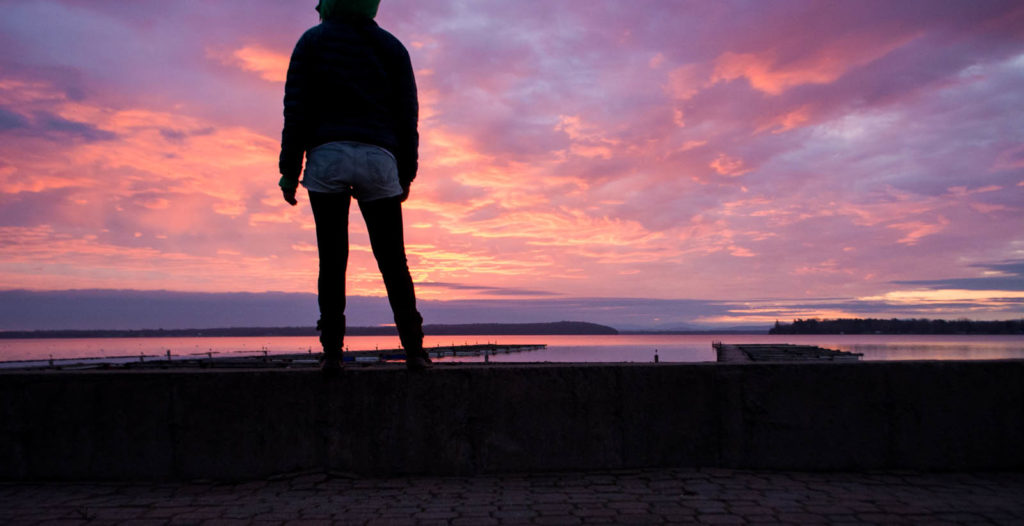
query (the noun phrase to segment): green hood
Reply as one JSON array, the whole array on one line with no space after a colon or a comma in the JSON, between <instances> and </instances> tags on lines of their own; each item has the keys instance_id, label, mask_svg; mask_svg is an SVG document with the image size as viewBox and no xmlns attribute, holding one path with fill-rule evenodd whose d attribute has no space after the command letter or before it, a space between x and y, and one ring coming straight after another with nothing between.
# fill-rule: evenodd
<instances>
[{"instance_id":1,"label":"green hood","mask_svg":"<svg viewBox=\"0 0 1024 526\"><path fill-rule=\"evenodd\" d=\"M372 19L376 16L380 2L380 0L320 0L316 10L320 13L321 20L328 20L336 16L343 15L357 15L367 17Z\"/></svg>"}]
</instances>

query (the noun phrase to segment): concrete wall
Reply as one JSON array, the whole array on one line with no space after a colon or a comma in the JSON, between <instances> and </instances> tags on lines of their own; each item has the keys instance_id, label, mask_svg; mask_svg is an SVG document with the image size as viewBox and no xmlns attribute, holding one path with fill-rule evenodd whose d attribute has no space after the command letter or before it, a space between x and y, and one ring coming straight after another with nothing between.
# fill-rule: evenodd
<instances>
[{"instance_id":1,"label":"concrete wall","mask_svg":"<svg viewBox=\"0 0 1024 526\"><path fill-rule=\"evenodd\" d=\"M1024 361L922 362L793 364L511 365L440 366L422 375L394 367L347 370L340 380L327 382L315 371L252 370L248 371L52 372L0 373L0 479L238 479L306 469L329 469L369 474L427 473L438 474L663 466L712 466L814 470L898 469L1024 469Z\"/></svg>"}]
</instances>

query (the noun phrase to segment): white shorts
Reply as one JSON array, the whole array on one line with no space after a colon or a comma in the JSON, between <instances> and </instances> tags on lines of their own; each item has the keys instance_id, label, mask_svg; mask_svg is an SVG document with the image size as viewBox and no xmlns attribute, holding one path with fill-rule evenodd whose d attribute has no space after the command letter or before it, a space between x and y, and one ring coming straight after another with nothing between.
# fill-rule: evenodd
<instances>
[{"instance_id":1,"label":"white shorts","mask_svg":"<svg viewBox=\"0 0 1024 526\"><path fill-rule=\"evenodd\" d=\"M374 145L350 141L338 141L320 145L307 153L306 164L302 185L309 191L328 193L350 193L359 201L370 201L399 196L403 191L399 181L396 158L387 150Z\"/></svg>"}]
</instances>

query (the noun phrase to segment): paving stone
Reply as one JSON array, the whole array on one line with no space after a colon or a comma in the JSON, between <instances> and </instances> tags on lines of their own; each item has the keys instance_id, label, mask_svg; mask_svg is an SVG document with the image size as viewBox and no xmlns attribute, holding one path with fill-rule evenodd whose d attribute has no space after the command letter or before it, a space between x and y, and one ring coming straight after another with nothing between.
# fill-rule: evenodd
<instances>
[{"instance_id":1,"label":"paving stone","mask_svg":"<svg viewBox=\"0 0 1024 526\"><path fill-rule=\"evenodd\" d=\"M544 526L565 526L582 524L582 520L577 517L569 515L557 515L555 516L543 516L534 518L531 523L534 524Z\"/></svg>"},{"instance_id":2,"label":"paving stone","mask_svg":"<svg viewBox=\"0 0 1024 526\"><path fill-rule=\"evenodd\" d=\"M451 520L452 526L487 526L500 524L499 523L498 519L487 517L462 517Z\"/></svg>"},{"instance_id":3,"label":"paving stone","mask_svg":"<svg viewBox=\"0 0 1024 526\"><path fill-rule=\"evenodd\" d=\"M728 507L729 513L741 516L756 516L771 515L774 511L770 508L754 504L734 505L733 503L729 503Z\"/></svg>"},{"instance_id":4,"label":"paving stone","mask_svg":"<svg viewBox=\"0 0 1024 526\"><path fill-rule=\"evenodd\" d=\"M365 523L365 526L418 526L418 522L412 518L382 518L377 518L371 519Z\"/></svg>"},{"instance_id":5,"label":"paving stone","mask_svg":"<svg viewBox=\"0 0 1024 526\"><path fill-rule=\"evenodd\" d=\"M699 521L696 515L680 514L667 514L663 516L665 517L666 522L676 524L699 524Z\"/></svg>"},{"instance_id":6,"label":"paving stone","mask_svg":"<svg viewBox=\"0 0 1024 526\"><path fill-rule=\"evenodd\" d=\"M582 517L582 524L586 525L591 524L616 524L616 521L614 517Z\"/></svg>"},{"instance_id":7,"label":"paving stone","mask_svg":"<svg viewBox=\"0 0 1024 526\"><path fill-rule=\"evenodd\" d=\"M202 526L245 526L251 524L251 520L219 518L217 519L205 520L201 522Z\"/></svg>"},{"instance_id":8,"label":"paving stone","mask_svg":"<svg viewBox=\"0 0 1024 526\"><path fill-rule=\"evenodd\" d=\"M529 508L541 514L563 515L567 514L574 508L572 504L555 502L557 503L545 503L533 504Z\"/></svg>"},{"instance_id":9,"label":"paving stone","mask_svg":"<svg viewBox=\"0 0 1024 526\"><path fill-rule=\"evenodd\" d=\"M129 519L121 522L122 526L161 526L166 525L168 521L160 519Z\"/></svg>"},{"instance_id":10,"label":"paving stone","mask_svg":"<svg viewBox=\"0 0 1024 526\"><path fill-rule=\"evenodd\" d=\"M491 514L496 518L510 520L523 520L530 519L538 515L537 511L527 508L513 508L511 509L501 509L494 512Z\"/></svg>"},{"instance_id":11,"label":"paving stone","mask_svg":"<svg viewBox=\"0 0 1024 526\"><path fill-rule=\"evenodd\" d=\"M134 507L115 508L109 507L103 507L99 508L90 508L87 512L97 519L106 520L121 520L139 518L144 518L150 508Z\"/></svg>"},{"instance_id":12,"label":"paving stone","mask_svg":"<svg viewBox=\"0 0 1024 526\"><path fill-rule=\"evenodd\" d=\"M423 512L419 512L413 515L414 518L428 520L447 520L455 518L459 516L455 511L424 511Z\"/></svg>"},{"instance_id":13,"label":"paving stone","mask_svg":"<svg viewBox=\"0 0 1024 526\"><path fill-rule=\"evenodd\" d=\"M822 524L827 522L825 518L820 515L809 513L797 513L784 512L776 514L776 515L779 520L786 523L803 524Z\"/></svg>"},{"instance_id":14,"label":"paving stone","mask_svg":"<svg viewBox=\"0 0 1024 526\"><path fill-rule=\"evenodd\" d=\"M121 524L226 525L246 523L270 525L319 523L326 524L609 524L688 523L807 524L827 522L834 524L1024 524L1024 473L917 474L913 473L790 473L723 470L653 469L587 473L492 475L481 477L418 477L383 479L361 479L309 474L233 484L190 483L166 484L0 484L0 524Z\"/></svg>"},{"instance_id":15,"label":"paving stone","mask_svg":"<svg viewBox=\"0 0 1024 526\"><path fill-rule=\"evenodd\" d=\"M699 523L704 524L742 524L746 521L741 516L725 514L705 514L697 517Z\"/></svg>"},{"instance_id":16,"label":"paving stone","mask_svg":"<svg viewBox=\"0 0 1024 526\"><path fill-rule=\"evenodd\" d=\"M712 500L703 500L705 501L691 502L687 504L701 514L723 514L727 513L726 505L724 502Z\"/></svg>"},{"instance_id":17,"label":"paving stone","mask_svg":"<svg viewBox=\"0 0 1024 526\"><path fill-rule=\"evenodd\" d=\"M417 526L449 526L450 520L438 519L436 520L421 520L417 522Z\"/></svg>"},{"instance_id":18,"label":"paving stone","mask_svg":"<svg viewBox=\"0 0 1024 526\"><path fill-rule=\"evenodd\" d=\"M605 516L605 517L618 515L618 511L598 505L586 505L582 506L578 506L573 509L571 513L574 515L581 517L596 517Z\"/></svg>"},{"instance_id":19,"label":"paving stone","mask_svg":"<svg viewBox=\"0 0 1024 526\"><path fill-rule=\"evenodd\" d=\"M885 523L891 523L898 520L898 516L879 512L881 513L861 513L856 516L859 520L866 522L878 524Z\"/></svg>"},{"instance_id":20,"label":"paving stone","mask_svg":"<svg viewBox=\"0 0 1024 526\"><path fill-rule=\"evenodd\" d=\"M300 519L296 519L285 522L285 526L332 526L333 522L330 520L316 520ZM360 524L365 521L359 521Z\"/></svg>"}]
</instances>

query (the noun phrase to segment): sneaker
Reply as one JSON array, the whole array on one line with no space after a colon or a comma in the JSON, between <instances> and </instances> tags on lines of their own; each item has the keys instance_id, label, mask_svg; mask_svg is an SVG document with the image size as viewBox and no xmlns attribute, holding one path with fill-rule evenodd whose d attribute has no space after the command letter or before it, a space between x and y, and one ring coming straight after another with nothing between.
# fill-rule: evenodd
<instances>
[{"instance_id":1,"label":"sneaker","mask_svg":"<svg viewBox=\"0 0 1024 526\"><path fill-rule=\"evenodd\" d=\"M418 371L432 368L433 366L428 354L423 351L416 353L407 353L406 358L406 365L408 370L414 371Z\"/></svg>"},{"instance_id":2,"label":"sneaker","mask_svg":"<svg viewBox=\"0 0 1024 526\"><path fill-rule=\"evenodd\" d=\"M344 368L340 354L330 353L324 353L321 357L320 370L325 377L334 377L339 375Z\"/></svg>"}]
</instances>

